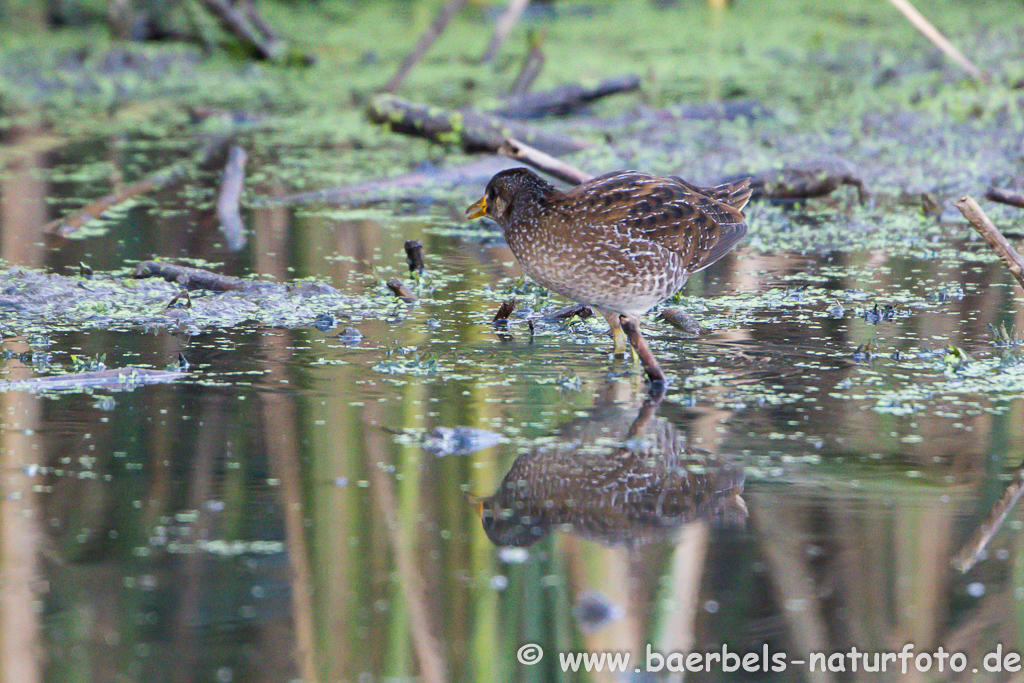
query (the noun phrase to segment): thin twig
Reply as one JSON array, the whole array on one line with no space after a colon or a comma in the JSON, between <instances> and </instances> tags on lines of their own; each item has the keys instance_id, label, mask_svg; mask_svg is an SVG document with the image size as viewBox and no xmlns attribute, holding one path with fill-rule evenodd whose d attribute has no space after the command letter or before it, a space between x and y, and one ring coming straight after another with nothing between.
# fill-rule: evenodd
<instances>
[{"instance_id":1,"label":"thin twig","mask_svg":"<svg viewBox=\"0 0 1024 683\"><path fill-rule=\"evenodd\" d=\"M543 31L531 31L527 37L528 51L524 57L515 80L509 92L509 96L518 96L527 93L540 74L546 62L546 57L542 48Z\"/></svg>"},{"instance_id":2,"label":"thin twig","mask_svg":"<svg viewBox=\"0 0 1024 683\"><path fill-rule=\"evenodd\" d=\"M240 215L240 197L243 186L245 165L247 158L246 153L242 147L235 145L230 148L227 163L225 167L221 189L217 204L217 213L225 239L227 249L232 253L240 251L246 245L245 226Z\"/></svg>"},{"instance_id":3,"label":"thin twig","mask_svg":"<svg viewBox=\"0 0 1024 683\"><path fill-rule=\"evenodd\" d=\"M976 79L983 82L987 80L978 67L965 56L927 19L907 0L889 0L893 6L905 16L914 26L920 32L948 56L956 62Z\"/></svg>"},{"instance_id":4,"label":"thin twig","mask_svg":"<svg viewBox=\"0 0 1024 683\"><path fill-rule=\"evenodd\" d=\"M541 171L566 182L575 185L586 183L594 177L586 172L543 152L512 138L507 138L496 151L502 155L528 164Z\"/></svg>"},{"instance_id":5,"label":"thin twig","mask_svg":"<svg viewBox=\"0 0 1024 683\"><path fill-rule=\"evenodd\" d=\"M421 35L416 45L399 66L396 72L382 90L383 92L392 93L396 91L411 70L422 58L431 46L444 31L454 16L461 8L467 0L448 0L440 9L431 24Z\"/></svg>"},{"instance_id":6,"label":"thin twig","mask_svg":"<svg viewBox=\"0 0 1024 683\"><path fill-rule=\"evenodd\" d=\"M1024 194L1016 193L993 187L988 189L985 196L989 200L1014 206L1024 209Z\"/></svg>"},{"instance_id":7,"label":"thin twig","mask_svg":"<svg viewBox=\"0 0 1024 683\"><path fill-rule=\"evenodd\" d=\"M509 0L509 4L498 19L488 45L480 60L482 64L490 62L496 55L507 38L518 19L529 4L530 0Z\"/></svg>"},{"instance_id":8,"label":"thin twig","mask_svg":"<svg viewBox=\"0 0 1024 683\"><path fill-rule=\"evenodd\" d=\"M973 198L969 195L957 200L954 204L968 220L975 229L981 234L1003 261L1023 289L1024 287L1024 260L993 223Z\"/></svg>"}]
</instances>

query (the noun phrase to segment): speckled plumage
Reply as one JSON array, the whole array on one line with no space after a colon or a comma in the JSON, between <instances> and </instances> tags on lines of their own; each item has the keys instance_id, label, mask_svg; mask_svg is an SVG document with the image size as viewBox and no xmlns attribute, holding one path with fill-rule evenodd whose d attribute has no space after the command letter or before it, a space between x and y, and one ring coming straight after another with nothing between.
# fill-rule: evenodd
<instances>
[{"instance_id":1,"label":"speckled plumage","mask_svg":"<svg viewBox=\"0 0 1024 683\"><path fill-rule=\"evenodd\" d=\"M565 191L558 190L526 168L514 168L495 175L488 184L484 200L472 206L498 222L514 255L529 276L549 289L602 312L610 322L619 315L638 317L680 289L689 276L721 259L748 231L742 211L751 195L747 180L714 188L699 188L676 177L655 176L637 171L612 172Z\"/></svg>"}]
</instances>

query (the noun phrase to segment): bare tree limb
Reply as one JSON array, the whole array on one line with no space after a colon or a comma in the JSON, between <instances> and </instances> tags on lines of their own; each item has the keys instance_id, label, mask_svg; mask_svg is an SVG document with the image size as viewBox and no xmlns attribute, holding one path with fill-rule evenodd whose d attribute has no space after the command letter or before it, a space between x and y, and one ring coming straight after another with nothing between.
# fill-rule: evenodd
<instances>
[{"instance_id":1,"label":"bare tree limb","mask_svg":"<svg viewBox=\"0 0 1024 683\"><path fill-rule=\"evenodd\" d=\"M1003 261L1023 289L1024 287L1024 260L993 223L973 198L969 195L957 200L954 204L989 244Z\"/></svg>"},{"instance_id":2,"label":"bare tree limb","mask_svg":"<svg viewBox=\"0 0 1024 683\"><path fill-rule=\"evenodd\" d=\"M502 155L525 163L537 169L554 177L574 185L582 184L591 180L594 176L552 156L512 138L507 138L496 151Z\"/></svg>"},{"instance_id":3,"label":"bare tree limb","mask_svg":"<svg viewBox=\"0 0 1024 683\"><path fill-rule=\"evenodd\" d=\"M488 63L494 58L506 40L512 29L525 9L529 4L530 0L509 0L509 4L498 19L488 45L480 59L480 63Z\"/></svg>"},{"instance_id":4,"label":"bare tree limb","mask_svg":"<svg viewBox=\"0 0 1024 683\"><path fill-rule=\"evenodd\" d=\"M907 18L913 26L949 57L958 64L974 78L985 83L986 78L979 68L965 56L927 19L914 7L909 0L889 0L891 4Z\"/></svg>"}]
</instances>

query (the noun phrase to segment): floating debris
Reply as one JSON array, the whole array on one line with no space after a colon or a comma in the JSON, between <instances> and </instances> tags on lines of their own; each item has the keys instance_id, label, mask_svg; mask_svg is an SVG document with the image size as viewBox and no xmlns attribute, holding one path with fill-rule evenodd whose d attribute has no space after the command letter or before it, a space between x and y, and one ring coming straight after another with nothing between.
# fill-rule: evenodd
<instances>
[{"instance_id":1,"label":"floating debris","mask_svg":"<svg viewBox=\"0 0 1024 683\"><path fill-rule=\"evenodd\" d=\"M172 382L186 377L188 373L132 367L63 375L58 375L0 382L0 392L19 390L34 392L61 391L85 391L93 389L108 389L114 391L131 391L140 386L151 384Z\"/></svg>"},{"instance_id":2,"label":"floating debris","mask_svg":"<svg viewBox=\"0 0 1024 683\"><path fill-rule=\"evenodd\" d=\"M456 427L436 427L425 434L423 438L423 448L437 457L442 457L448 455L464 455L488 448L500 442L502 437L496 433L472 427L458 426Z\"/></svg>"}]
</instances>

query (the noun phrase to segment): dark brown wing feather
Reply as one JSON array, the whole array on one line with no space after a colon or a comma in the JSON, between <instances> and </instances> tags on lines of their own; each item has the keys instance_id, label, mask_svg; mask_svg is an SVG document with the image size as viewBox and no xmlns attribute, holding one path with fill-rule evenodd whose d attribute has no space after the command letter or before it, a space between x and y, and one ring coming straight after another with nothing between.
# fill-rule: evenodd
<instances>
[{"instance_id":1,"label":"dark brown wing feather","mask_svg":"<svg viewBox=\"0 0 1024 683\"><path fill-rule=\"evenodd\" d=\"M627 233L631 239L652 241L668 246L681 255L686 273L695 273L722 258L747 232L742 210L751 195L747 180L711 188L700 188L675 177L659 177L635 171L625 171L606 174L566 192L563 199L565 207L580 225L603 226Z\"/></svg>"}]
</instances>

